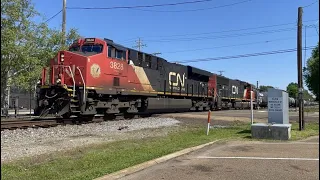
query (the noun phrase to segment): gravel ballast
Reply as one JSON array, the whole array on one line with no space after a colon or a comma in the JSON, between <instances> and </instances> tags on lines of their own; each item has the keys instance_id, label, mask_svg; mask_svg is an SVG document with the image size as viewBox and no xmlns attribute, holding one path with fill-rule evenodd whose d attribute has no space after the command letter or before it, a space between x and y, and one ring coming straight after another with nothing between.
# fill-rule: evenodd
<instances>
[{"instance_id":1,"label":"gravel ballast","mask_svg":"<svg viewBox=\"0 0 320 180\"><path fill-rule=\"evenodd\" d=\"M1 162L5 162L19 159L20 158L33 156L58 151L72 149L78 147L96 143L101 143L132 138L140 138L164 135L168 132L164 130L160 131L148 130L149 129L156 129L164 127L178 126L179 121L172 118L162 118L152 117L150 118L144 118L131 120L109 121L99 123L95 123L79 125L72 125L60 126L49 128L27 129L7 130L1 131Z\"/></svg>"}]
</instances>

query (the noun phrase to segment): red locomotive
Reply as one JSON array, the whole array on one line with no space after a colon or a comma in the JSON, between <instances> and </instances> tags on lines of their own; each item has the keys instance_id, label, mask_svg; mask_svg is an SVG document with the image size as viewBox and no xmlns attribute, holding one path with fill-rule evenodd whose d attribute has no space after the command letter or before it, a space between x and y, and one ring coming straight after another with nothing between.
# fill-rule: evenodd
<instances>
[{"instance_id":1,"label":"red locomotive","mask_svg":"<svg viewBox=\"0 0 320 180\"><path fill-rule=\"evenodd\" d=\"M92 117L98 114L110 116L121 113L126 116L130 116L140 113L150 113L173 112L195 110L204 111L202 110L229 108L249 108L251 84L238 80L233 80L193 67L169 62L159 57L122 46L108 39L88 38L76 40L67 51L60 51L55 58L52 59L49 70L44 67L41 80L38 86L35 114L40 115L51 113L58 116L67 117L72 115Z\"/></svg>"}]
</instances>

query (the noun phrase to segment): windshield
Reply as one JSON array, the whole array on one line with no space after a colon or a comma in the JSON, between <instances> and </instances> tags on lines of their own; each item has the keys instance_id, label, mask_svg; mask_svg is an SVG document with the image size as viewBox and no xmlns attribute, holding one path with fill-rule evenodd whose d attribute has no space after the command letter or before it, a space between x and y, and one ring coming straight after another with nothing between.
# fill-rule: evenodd
<instances>
[{"instance_id":1,"label":"windshield","mask_svg":"<svg viewBox=\"0 0 320 180\"><path fill-rule=\"evenodd\" d=\"M83 45L81 48L81 52L85 53L90 52L101 53L103 49L103 46L101 45L96 44L94 45Z\"/></svg>"}]
</instances>

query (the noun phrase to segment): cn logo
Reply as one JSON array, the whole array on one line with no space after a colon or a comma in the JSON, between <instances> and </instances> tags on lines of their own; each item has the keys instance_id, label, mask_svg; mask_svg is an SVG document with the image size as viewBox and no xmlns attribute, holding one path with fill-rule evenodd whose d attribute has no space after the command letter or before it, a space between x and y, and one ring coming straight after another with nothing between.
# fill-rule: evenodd
<instances>
[{"instance_id":1,"label":"cn logo","mask_svg":"<svg viewBox=\"0 0 320 180\"><path fill-rule=\"evenodd\" d=\"M186 78L184 73L182 77L181 76L179 73L174 72L170 72L169 75L169 85L172 86L170 85L175 86L179 86L179 83L181 83L181 87L184 87L185 83L185 80ZM172 77L176 77L174 78L173 79L175 79L175 81L173 81L172 82Z\"/></svg>"},{"instance_id":2,"label":"cn logo","mask_svg":"<svg viewBox=\"0 0 320 180\"><path fill-rule=\"evenodd\" d=\"M232 88L232 94L238 94L238 87L233 85Z\"/></svg>"}]
</instances>

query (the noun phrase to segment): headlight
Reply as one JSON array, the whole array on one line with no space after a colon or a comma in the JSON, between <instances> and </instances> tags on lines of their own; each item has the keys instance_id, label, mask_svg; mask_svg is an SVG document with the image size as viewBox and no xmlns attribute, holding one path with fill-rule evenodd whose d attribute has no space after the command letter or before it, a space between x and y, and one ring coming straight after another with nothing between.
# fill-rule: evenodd
<instances>
[{"instance_id":1,"label":"headlight","mask_svg":"<svg viewBox=\"0 0 320 180\"><path fill-rule=\"evenodd\" d=\"M64 62L64 54L62 52L60 56L60 61L63 62Z\"/></svg>"},{"instance_id":2,"label":"headlight","mask_svg":"<svg viewBox=\"0 0 320 180\"><path fill-rule=\"evenodd\" d=\"M61 79L60 78L56 80L57 85L58 84L61 83Z\"/></svg>"}]
</instances>

